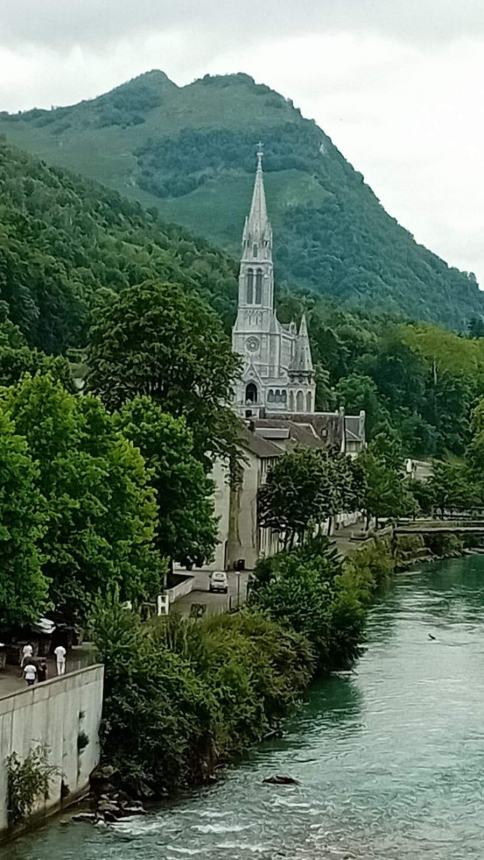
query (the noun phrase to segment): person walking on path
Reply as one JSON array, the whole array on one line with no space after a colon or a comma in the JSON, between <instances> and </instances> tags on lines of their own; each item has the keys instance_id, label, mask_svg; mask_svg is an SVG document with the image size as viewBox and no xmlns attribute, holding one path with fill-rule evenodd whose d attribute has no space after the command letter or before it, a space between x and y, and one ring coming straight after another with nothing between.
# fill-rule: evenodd
<instances>
[{"instance_id":1,"label":"person walking on path","mask_svg":"<svg viewBox=\"0 0 484 860\"><path fill-rule=\"evenodd\" d=\"M62 645L58 645L54 650L56 661L57 675L61 675L65 673L66 655L66 648Z\"/></svg>"},{"instance_id":2,"label":"person walking on path","mask_svg":"<svg viewBox=\"0 0 484 860\"><path fill-rule=\"evenodd\" d=\"M45 659L42 659L40 663L38 664L37 669L37 674L39 683L46 681L48 677L48 669L47 664Z\"/></svg>"},{"instance_id":3,"label":"person walking on path","mask_svg":"<svg viewBox=\"0 0 484 860\"><path fill-rule=\"evenodd\" d=\"M37 675L37 669L34 663L30 660L28 660L25 665L23 669L23 675L25 679L28 687L34 685Z\"/></svg>"},{"instance_id":4,"label":"person walking on path","mask_svg":"<svg viewBox=\"0 0 484 860\"><path fill-rule=\"evenodd\" d=\"M33 656L33 647L30 642L25 644L22 648L20 652L20 674L23 675L23 669L27 662L32 660Z\"/></svg>"}]
</instances>

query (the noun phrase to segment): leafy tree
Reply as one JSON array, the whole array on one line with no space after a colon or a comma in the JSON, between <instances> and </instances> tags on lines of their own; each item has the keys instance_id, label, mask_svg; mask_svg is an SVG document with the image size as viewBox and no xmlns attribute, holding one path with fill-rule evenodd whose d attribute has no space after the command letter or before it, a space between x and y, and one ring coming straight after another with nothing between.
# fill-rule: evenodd
<instances>
[{"instance_id":1,"label":"leafy tree","mask_svg":"<svg viewBox=\"0 0 484 860\"><path fill-rule=\"evenodd\" d=\"M18 382L25 373L49 372L63 383L68 389L72 388L72 379L68 361L62 357L46 356L39 350L29 347L26 339L18 327L11 322L8 317L8 305L4 302L0 302L0 385L7 386Z\"/></svg>"},{"instance_id":2,"label":"leafy tree","mask_svg":"<svg viewBox=\"0 0 484 860\"><path fill-rule=\"evenodd\" d=\"M371 439L375 429L382 418L382 408L379 400L377 384L369 377L358 373L354 373L347 377L340 379L336 387L336 393L338 402L343 405L347 413L359 414L361 410L365 411L366 418L365 427L367 439Z\"/></svg>"},{"instance_id":3,"label":"leafy tree","mask_svg":"<svg viewBox=\"0 0 484 860\"><path fill-rule=\"evenodd\" d=\"M255 572L255 581L250 598L251 604L267 613L284 626L289 626L309 639L316 652L319 671L323 672L335 665L348 665L355 658L357 643L361 636L364 614L358 594L345 586L342 576L343 571L340 558L326 537L320 536L303 545L259 562Z\"/></svg>"},{"instance_id":4,"label":"leafy tree","mask_svg":"<svg viewBox=\"0 0 484 860\"><path fill-rule=\"evenodd\" d=\"M296 538L301 543L311 538L316 528L329 520L331 529L331 519L340 512L358 510L364 495L364 476L360 466L344 455L331 456L319 449L299 448L280 457L269 471L266 482L258 491L258 517L260 526L278 531L283 537L285 548L292 547Z\"/></svg>"},{"instance_id":5,"label":"leafy tree","mask_svg":"<svg viewBox=\"0 0 484 860\"><path fill-rule=\"evenodd\" d=\"M46 529L39 543L43 559L43 573L50 581L50 595L55 604L73 618L82 620L88 610L89 599L98 591L103 592L116 583L124 597L135 601L156 594L160 585L161 567L159 557L152 546L156 525L156 504L141 454L117 432L113 420L96 397L74 397L49 376L24 377L16 388L8 389L5 395L5 409L14 421L18 433L25 437L30 455L38 466L35 476L36 492L41 493Z\"/></svg>"},{"instance_id":6,"label":"leafy tree","mask_svg":"<svg viewBox=\"0 0 484 860\"><path fill-rule=\"evenodd\" d=\"M183 416L193 433L196 454L200 457L208 453L215 454L232 452L236 430L235 420L223 404L230 400L233 380L239 364L215 314L194 294L188 292L178 285L146 282L141 285L125 289L92 328L88 356L90 389L101 395L108 408L119 408L123 403L137 395L148 395L175 417Z\"/></svg>"},{"instance_id":7,"label":"leafy tree","mask_svg":"<svg viewBox=\"0 0 484 860\"><path fill-rule=\"evenodd\" d=\"M440 511L442 518L447 510L463 510L475 507L477 503L476 492L469 470L465 463L455 463L439 461L433 461L433 473L428 482L433 505Z\"/></svg>"},{"instance_id":8,"label":"leafy tree","mask_svg":"<svg viewBox=\"0 0 484 860\"><path fill-rule=\"evenodd\" d=\"M302 542L311 534L316 526L327 519L332 509L331 499L333 490L327 456L318 449L301 448L285 454L271 467L265 484L258 491L258 517L260 526L278 531L283 537L285 546L292 546L296 537Z\"/></svg>"},{"instance_id":9,"label":"leafy tree","mask_svg":"<svg viewBox=\"0 0 484 860\"><path fill-rule=\"evenodd\" d=\"M0 408L0 621L2 627L19 624L38 619L47 605L48 593L48 581L42 571L42 559L39 547L44 531L44 519L40 495L37 485L37 468L30 455L26 441L15 432L15 428L4 409Z\"/></svg>"},{"instance_id":10,"label":"leafy tree","mask_svg":"<svg viewBox=\"0 0 484 860\"><path fill-rule=\"evenodd\" d=\"M217 538L217 523L214 515L213 494L213 483L205 474L203 467L193 454L193 438L183 418L176 419L162 411L161 407L147 396L135 398L124 405L115 421L125 437L131 441L141 452L150 472L152 486L156 493L158 508L158 522L156 534L156 544L162 556L183 564L192 563L201 565L212 557Z\"/></svg>"},{"instance_id":11,"label":"leafy tree","mask_svg":"<svg viewBox=\"0 0 484 860\"><path fill-rule=\"evenodd\" d=\"M359 463L364 472L365 480L364 508L366 512L368 524L373 516L377 527L380 517L397 517L411 514L416 511L416 503L403 476L403 471L401 467L400 452L398 445L381 435L377 437L367 450L360 455Z\"/></svg>"},{"instance_id":12,"label":"leafy tree","mask_svg":"<svg viewBox=\"0 0 484 860\"><path fill-rule=\"evenodd\" d=\"M96 602L93 618L93 636L105 669L104 703L102 741L104 759L118 767L123 781L129 790L144 793L147 789L160 794L176 787L207 780L219 762L224 762L267 733L274 721L285 715L312 678L315 663L312 648L305 638L258 613L244 611L232 614L224 613L194 622L172 615L148 624L141 623L138 615L123 608L115 594Z\"/></svg>"}]
</instances>

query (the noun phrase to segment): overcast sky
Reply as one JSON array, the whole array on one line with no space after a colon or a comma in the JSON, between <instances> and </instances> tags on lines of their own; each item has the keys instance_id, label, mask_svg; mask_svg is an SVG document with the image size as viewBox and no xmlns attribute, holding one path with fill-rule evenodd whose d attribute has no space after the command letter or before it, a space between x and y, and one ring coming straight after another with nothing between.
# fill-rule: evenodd
<instances>
[{"instance_id":1,"label":"overcast sky","mask_svg":"<svg viewBox=\"0 0 484 860\"><path fill-rule=\"evenodd\" d=\"M0 0L0 111L68 104L99 94L147 69L160 68L179 85L205 74L244 71L293 99L305 115L314 118L373 188L387 209L422 242L458 267L475 272L484 288L484 172L482 168L484 139L484 0L259 0L250 4L235 0Z\"/></svg>"}]
</instances>

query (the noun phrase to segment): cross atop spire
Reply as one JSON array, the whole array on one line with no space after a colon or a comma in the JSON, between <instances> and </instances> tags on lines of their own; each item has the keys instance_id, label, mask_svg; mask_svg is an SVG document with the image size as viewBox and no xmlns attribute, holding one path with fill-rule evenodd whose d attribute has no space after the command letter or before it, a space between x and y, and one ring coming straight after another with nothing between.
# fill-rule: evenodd
<instances>
[{"instance_id":1,"label":"cross atop spire","mask_svg":"<svg viewBox=\"0 0 484 860\"><path fill-rule=\"evenodd\" d=\"M257 158L257 170L262 170L262 161L264 153L263 150L263 144L260 140L257 145L257 153L256 151Z\"/></svg>"}]
</instances>

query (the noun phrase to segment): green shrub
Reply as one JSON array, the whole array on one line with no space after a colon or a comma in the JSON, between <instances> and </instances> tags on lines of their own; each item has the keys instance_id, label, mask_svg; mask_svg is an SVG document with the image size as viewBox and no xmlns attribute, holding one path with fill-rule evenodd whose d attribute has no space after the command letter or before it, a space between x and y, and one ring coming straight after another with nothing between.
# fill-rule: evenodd
<instances>
[{"instance_id":1,"label":"green shrub","mask_svg":"<svg viewBox=\"0 0 484 860\"><path fill-rule=\"evenodd\" d=\"M283 552L257 565L255 583L251 595L251 604L262 611L285 627L289 626L307 638L315 650L318 672L322 673L336 667L347 666L357 655L359 642L363 631L365 614L363 607L373 587L372 575L353 575L344 568L336 552L326 537L319 537L289 552Z\"/></svg>"},{"instance_id":2,"label":"green shrub","mask_svg":"<svg viewBox=\"0 0 484 860\"><path fill-rule=\"evenodd\" d=\"M122 782L137 793L146 785L158 794L177 787L204 781L218 762L225 761L264 735L275 721L284 716L310 682L314 669L314 655L308 642L291 629L285 629L260 614L246 612L203 619L199 622L171 616L143 624L135 613L127 611L113 598L97 605L93 622L93 633L100 657L105 665L105 689L102 738L103 757L120 771Z\"/></svg>"},{"instance_id":3,"label":"green shrub","mask_svg":"<svg viewBox=\"0 0 484 860\"><path fill-rule=\"evenodd\" d=\"M434 555L444 557L462 553L464 546L462 538L457 535L441 533L437 532L433 533L428 532L425 536L425 544Z\"/></svg>"},{"instance_id":4,"label":"green shrub","mask_svg":"<svg viewBox=\"0 0 484 860\"><path fill-rule=\"evenodd\" d=\"M25 820L31 812L37 800L41 798L48 799L50 782L51 778L58 773L58 767L48 764L48 747L39 744L21 761L14 751L6 760L7 782L7 799L9 824L13 826Z\"/></svg>"}]
</instances>

